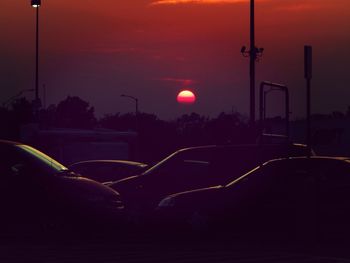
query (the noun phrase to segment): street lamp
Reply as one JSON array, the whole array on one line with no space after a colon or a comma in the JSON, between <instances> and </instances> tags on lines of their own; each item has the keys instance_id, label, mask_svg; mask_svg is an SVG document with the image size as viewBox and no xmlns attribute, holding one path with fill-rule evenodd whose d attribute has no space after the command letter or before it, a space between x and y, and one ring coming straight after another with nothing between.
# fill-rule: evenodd
<instances>
[{"instance_id":1,"label":"street lamp","mask_svg":"<svg viewBox=\"0 0 350 263\"><path fill-rule=\"evenodd\" d=\"M128 95L122 94L121 93L121 97L132 99L135 103L135 112L136 128L137 133L138 131L138 117L139 113L138 104L138 99L136 97Z\"/></svg>"},{"instance_id":2,"label":"street lamp","mask_svg":"<svg viewBox=\"0 0 350 263\"><path fill-rule=\"evenodd\" d=\"M138 107L138 99L135 97L129 95L121 94L121 97L129 98L135 101L135 113L137 119L137 117L139 112Z\"/></svg>"},{"instance_id":3,"label":"street lamp","mask_svg":"<svg viewBox=\"0 0 350 263\"><path fill-rule=\"evenodd\" d=\"M137 136L136 138L135 145L135 151L134 156L135 160L138 160L139 158L139 123L138 116L139 118L138 99L136 97L128 95L122 94L119 96L126 98L132 99L135 103L135 123L136 127L135 128Z\"/></svg>"},{"instance_id":4,"label":"street lamp","mask_svg":"<svg viewBox=\"0 0 350 263\"><path fill-rule=\"evenodd\" d=\"M15 95L10 98L5 102L1 105L3 105L3 107L7 107L7 105L8 105L13 101L22 95L26 92L31 92L35 90L33 89L24 89L22 90Z\"/></svg>"},{"instance_id":5,"label":"street lamp","mask_svg":"<svg viewBox=\"0 0 350 263\"><path fill-rule=\"evenodd\" d=\"M35 8L36 8L36 64L35 83L35 103L38 108L40 102L39 101L39 8L41 5L41 0L31 0L31 6Z\"/></svg>"},{"instance_id":6,"label":"street lamp","mask_svg":"<svg viewBox=\"0 0 350 263\"><path fill-rule=\"evenodd\" d=\"M36 8L39 7L40 7L41 3L41 0L31 0L31 5Z\"/></svg>"}]
</instances>

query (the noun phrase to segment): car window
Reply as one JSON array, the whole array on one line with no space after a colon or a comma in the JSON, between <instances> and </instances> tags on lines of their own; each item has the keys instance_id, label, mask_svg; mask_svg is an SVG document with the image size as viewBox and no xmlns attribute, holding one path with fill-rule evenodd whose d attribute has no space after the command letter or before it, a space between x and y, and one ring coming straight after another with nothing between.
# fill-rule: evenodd
<instances>
[{"instance_id":1,"label":"car window","mask_svg":"<svg viewBox=\"0 0 350 263\"><path fill-rule=\"evenodd\" d=\"M16 167L20 169L24 169L26 172L26 174L34 174L39 173L48 174L52 175L64 171L68 171L68 169L64 166L45 154L34 148L27 145L15 145L16 152L15 155L15 163L12 168L16 169Z\"/></svg>"}]
</instances>

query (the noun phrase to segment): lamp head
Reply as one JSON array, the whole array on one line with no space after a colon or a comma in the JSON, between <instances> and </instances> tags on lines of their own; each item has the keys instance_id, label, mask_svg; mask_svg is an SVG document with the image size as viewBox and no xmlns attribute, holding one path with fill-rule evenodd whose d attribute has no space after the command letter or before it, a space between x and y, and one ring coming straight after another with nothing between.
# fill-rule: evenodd
<instances>
[{"instance_id":1,"label":"lamp head","mask_svg":"<svg viewBox=\"0 0 350 263\"><path fill-rule=\"evenodd\" d=\"M31 0L31 6L35 8L37 8L41 6L41 0Z\"/></svg>"}]
</instances>

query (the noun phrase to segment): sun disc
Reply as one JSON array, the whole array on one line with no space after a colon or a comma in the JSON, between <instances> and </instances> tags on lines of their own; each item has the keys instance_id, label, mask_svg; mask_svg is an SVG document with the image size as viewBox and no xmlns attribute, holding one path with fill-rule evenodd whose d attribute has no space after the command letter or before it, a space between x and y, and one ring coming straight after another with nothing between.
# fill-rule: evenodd
<instances>
[{"instance_id":1,"label":"sun disc","mask_svg":"<svg viewBox=\"0 0 350 263\"><path fill-rule=\"evenodd\" d=\"M178 103L185 104L192 104L196 101L196 97L195 95L192 91L188 90L184 90L178 93L177 98Z\"/></svg>"}]
</instances>

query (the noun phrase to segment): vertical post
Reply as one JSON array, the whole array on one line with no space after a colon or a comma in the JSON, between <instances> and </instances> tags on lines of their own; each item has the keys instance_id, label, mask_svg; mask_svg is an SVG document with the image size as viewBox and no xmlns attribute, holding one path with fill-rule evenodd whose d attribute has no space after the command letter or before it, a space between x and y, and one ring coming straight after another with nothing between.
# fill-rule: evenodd
<instances>
[{"instance_id":1,"label":"vertical post","mask_svg":"<svg viewBox=\"0 0 350 263\"><path fill-rule=\"evenodd\" d=\"M136 112L135 110L136 115L137 117L139 113L138 104L138 100L139 99L135 98L136 110L135 108Z\"/></svg>"},{"instance_id":2,"label":"vertical post","mask_svg":"<svg viewBox=\"0 0 350 263\"><path fill-rule=\"evenodd\" d=\"M311 155L311 83L310 79L307 79L307 125L306 130L307 128L306 135L307 149L308 157L312 156Z\"/></svg>"},{"instance_id":3,"label":"vertical post","mask_svg":"<svg viewBox=\"0 0 350 263\"><path fill-rule=\"evenodd\" d=\"M39 5L36 9L36 66L35 87L35 101L36 107L38 107L39 99Z\"/></svg>"},{"instance_id":4,"label":"vertical post","mask_svg":"<svg viewBox=\"0 0 350 263\"><path fill-rule=\"evenodd\" d=\"M264 91L263 106L263 121L265 121L266 117L267 113L266 115L267 107L267 97L268 91Z\"/></svg>"},{"instance_id":5,"label":"vertical post","mask_svg":"<svg viewBox=\"0 0 350 263\"><path fill-rule=\"evenodd\" d=\"M139 160L139 130L140 132L139 123L139 111L138 98L129 95L121 94L121 97L123 97L131 99L135 102L135 131L137 135L135 145L135 149L134 158L135 160Z\"/></svg>"},{"instance_id":6,"label":"vertical post","mask_svg":"<svg viewBox=\"0 0 350 263\"><path fill-rule=\"evenodd\" d=\"M135 111L136 128L136 132L139 133L139 113L138 100L139 99L135 98L135 108L136 106Z\"/></svg>"},{"instance_id":7,"label":"vertical post","mask_svg":"<svg viewBox=\"0 0 350 263\"><path fill-rule=\"evenodd\" d=\"M285 114L286 130L286 134L288 141L290 137L290 113L289 96L289 91L287 87L285 89Z\"/></svg>"},{"instance_id":8,"label":"vertical post","mask_svg":"<svg viewBox=\"0 0 350 263\"><path fill-rule=\"evenodd\" d=\"M305 72L304 76L306 80L306 90L307 88L306 95L306 115L307 113L306 119L307 123L306 124L306 141L308 149L308 157L312 156L311 155L311 88L312 68L312 47L310 46L304 46L304 68Z\"/></svg>"},{"instance_id":9,"label":"vertical post","mask_svg":"<svg viewBox=\"0 0 350 263\"><path fill-rule=\"evenodd\" d=\"M139 113L139 109L138 100L139 99L135 98L135 111L136 129L137 137L136 137L135 154L135 160L138 161L140 160L140 128Z\"/></svg>"},{"instance_id":10,"label":"vertical post","mask_svg":"<svg viewBox=\"0 0 350 263\"><path fill-rule=\"evenodd\" d=\"M43 84L43 108L46 109L46 86L47 85Z\"/></svg>"},{"instance_id":11,"label":"vertical post","mask_svg":"<svg viewBox=\"0 0 350 263\"><path fill-rule=\"evenodd\" d=\"M250 0L250 124L253 126L255 122L255 63L256 58L255 37L255 11L254 0Z\"/></svg>"}]
</instances>

